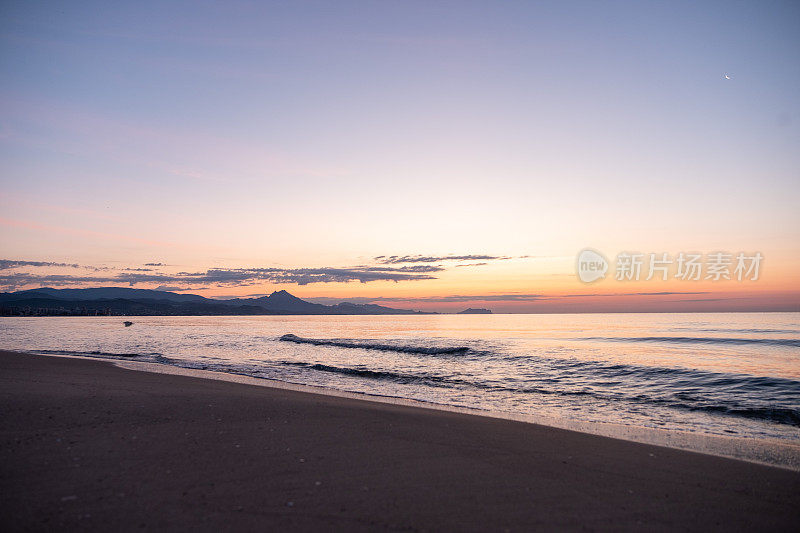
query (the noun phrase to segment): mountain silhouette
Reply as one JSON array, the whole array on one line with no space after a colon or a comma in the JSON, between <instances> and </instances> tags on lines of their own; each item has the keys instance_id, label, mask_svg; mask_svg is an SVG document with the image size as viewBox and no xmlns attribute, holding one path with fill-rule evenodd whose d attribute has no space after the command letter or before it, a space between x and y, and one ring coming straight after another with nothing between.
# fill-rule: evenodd
<instances>
[{"instance_id":1,"label":"mountain silhouette","mask_svg":"<svg viewBox=\"0 0 800 533\"><path fill-rule=\"evenodd\" d=\"M192 294L180 294L161 290L139 289L124 287L106 287L79 289L57 289L44 287L43 288L21 291L11 294L20 295L29 295L37 297L53 298L61 300L94 300L119 298L132 299L147 299L177 301L212 301L201 296Z\"/></svg>"},{"instance_id":2,"label":"mountain silhouette","mask_svg":"<svg viewBox=\"0 0 800 533\"><path fill-rule=\"evenodd\" d=\"M0 294L0 316L48 316L103 315L140 316L154 315L163 316L236 315L364 315L427 314L416 311L390 308L372 304L356 304L345 302L335 305L326 305L307 302L283 290L256 298L216 300L193 294L182 294L166 291L120 287L106 287L79 289L56 289L48 287Z\"/></svg>"},{"instance_id":3,"label":"mountain silhouette","mask_svg":"<svg viewBox=\"0 0 800 533\"><path fill-rule=\"evenodd\" d=\"M236 299L224 301L230 305L254 305L272 311L276 311L294 314L337 314L332 311L332 306L317 304L305 301L295 296L284 290L274 292L269 295L257 298L245 299Z\"/></svg>"}]
</instances>

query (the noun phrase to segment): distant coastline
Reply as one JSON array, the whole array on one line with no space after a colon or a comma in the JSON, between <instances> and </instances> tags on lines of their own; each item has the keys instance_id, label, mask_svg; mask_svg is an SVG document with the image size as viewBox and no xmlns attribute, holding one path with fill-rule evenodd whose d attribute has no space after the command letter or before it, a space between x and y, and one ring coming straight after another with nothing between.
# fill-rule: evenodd
<instances>
[{"instance_id":1,"label":"distant coastline","mask_svg":"<svg viewBox=\"0 0 800 533\"><path fill-rule=\"evenodd\" d=\"M0 294L0 316L14 317L81 316L240 316L263 315L427 315L450 314L494 314L493 310L482 308L468 308L460 311L442 312L391 308L375 304L359 304L346 301L331 305L309 302L282 290L261 297L225 299L213 299L194 294L125 287L101 287L77 289L58 289L45 287ZM611 308L603 309L557 309L545 308L524 312L520 314L598 314L642 313L649 314L672 313L800 313L800 307L790 306L784 307L748 309L744 308L721 310L672 308L644 309L634 307L626 309Z\"/></svg>"},{"instance_id":2,"label":"distant coastline","mask_svg":"<svg viewBox=\"0 0 800 533\"><path fill-rule=\"evenodd\" d=\"M44 288L7 293L0 293L0 316L209 316L232 315L404 315L437 313L391 308L373 304L357 304L345 302L334 305L317 304L300 299L283 290L259 298L216 300L193 294L179 294L174 292L120 287L104 287L81 289L62 289Z\"/></svg>"}]
</instances>

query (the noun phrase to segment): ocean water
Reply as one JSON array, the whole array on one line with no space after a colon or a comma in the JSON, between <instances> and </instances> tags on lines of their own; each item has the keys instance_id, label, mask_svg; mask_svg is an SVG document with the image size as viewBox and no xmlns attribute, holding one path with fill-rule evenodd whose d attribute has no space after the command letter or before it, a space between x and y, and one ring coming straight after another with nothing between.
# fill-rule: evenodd
<instances>
[{"instance_id":1,"label":"ocean water","mask_svg":"<svg viewBox=\"0 0 800 533\"><path fill-rule=\"evenodd\" d=\"M121 317L0 318L0 348L49 354L114 358L230 373L334 389L519 415L535 415L564 420L683 431L707 435L735 436L800 443L800 313L734 313L726 314L458 315L383 316L138 317L129 318L135 325L125 328Z\"/></svg>"}]
</instances>

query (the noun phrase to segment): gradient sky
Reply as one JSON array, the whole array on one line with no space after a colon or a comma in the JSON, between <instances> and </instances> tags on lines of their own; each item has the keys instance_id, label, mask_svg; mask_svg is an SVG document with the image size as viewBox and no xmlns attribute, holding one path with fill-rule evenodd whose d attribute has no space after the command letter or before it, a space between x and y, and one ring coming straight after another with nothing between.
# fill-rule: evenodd
<instances>
[{"instance_id":1,"label":"gradient sky","mask_svg":"<svg viewBox=\"0 0 800 533\"><path fill-rule=\"evenodd\" d=\"M0 263L0 289L111 285L181 288L208 296L259 294L282 288L302 297L373 301L403 307L445 310L479 305L499 311L800 309L800 3L784 2L242 2L3 2L0 6L0 258L23 263ZM765 258L758 282L600 282L585 286L574 276L575 255L589 246L613 259L618 252L761 252ZM483 256L503 259L385 263L376 256ZM30 262L76 264L80 267L35 265Z\"/></svg>"}]
</instances>

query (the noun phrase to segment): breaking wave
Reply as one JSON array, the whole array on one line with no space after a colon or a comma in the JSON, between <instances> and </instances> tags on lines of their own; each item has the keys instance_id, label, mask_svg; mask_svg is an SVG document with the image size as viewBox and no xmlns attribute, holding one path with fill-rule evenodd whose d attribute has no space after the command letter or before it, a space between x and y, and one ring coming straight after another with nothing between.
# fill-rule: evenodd
<instances>
[{"instance_id":1,"label":"breaking wave","mask_svg":"<svg viewBox=\"0 0 800 533\"><path fill-rule=\"evenodd\" d=\"M436 347L397 345L371 341L367 340L360 341L333 339L314 339L304 338L291 334L285 334L279 338L280 341L291 342L299 344L308 344L318 346L329 346L343 348L374 350L427 355L462 355L469 352L471 348L462 346L454 347Z\"/></svg>"},{"instance_id":2,"label":"breaking wave","mask_svg":"<svg viewBox=\"0 0 800 533\"><path fill-rule=\"evenodd\" d=\"M651 336L647 337L585 337L578 340L590 340L616 342L670 343L681 344L710 344L733 345L765 345L795 347L800 347L800 339L766 338L733 338L711 337L678 337L656 336Z\"/></svg>"}]
</instances>

